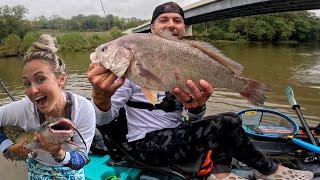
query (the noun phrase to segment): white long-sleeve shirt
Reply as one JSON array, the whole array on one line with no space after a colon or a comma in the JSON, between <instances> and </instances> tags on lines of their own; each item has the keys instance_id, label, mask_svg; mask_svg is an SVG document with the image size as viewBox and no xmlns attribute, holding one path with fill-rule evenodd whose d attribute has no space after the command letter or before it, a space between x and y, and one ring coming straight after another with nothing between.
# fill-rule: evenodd
<instances>
[{"instance_id":1,"label":"white long-sleeve shirt","mask_svg":"<svg viewBox=\"0 0 320 180\"><path fill-rule=\"evenodd\" d=\"M89 149L91 145L95 130L96 121L94 108L91 102L85 98L81 96L71 93L69 93L71 97L72 103L71 121L72 121L75 127L81 134L85 142L88 149L86 149L84 144L79 135L75 132L71 140L80 147L76 150L87 156ZM7 105L0 107L0 126L18 126L22 128L27 131L37 130L40 126L40 121L38 113L36 108L34 104L30 101L28 97L26 97L18 101L13 102ZM67 152L64 161L58 164L53 158L51 154L45 151L41 150L37 150L38 155L35 160L49 166L52 166L66 164L69 162L70 158L69 152ZM14 143L11 140L7 139L0 144L0 149L2 152L11 145Z\"/></svg>"},{"instance_id":2,"label":"white long-sleeve shirt","mask_svg":"<svg viewBox=\"0 0 320 180\"><path fill-rule=\"evenodd\" d=\"M106 124L110 122L119 115L119 109L124 107L126 111L127 122L128 126L128 133L126 137L129 142L144 138L146 133L161 129L168 128L172 128L176 127L181 124L182 114L182 110L177 110L173 112L165 112L162 110L154 110L150 111L146 109L140 109L127 106L126 103L129 101L144 102L149 103L141 91L141 87L135 84L126 79L125 82L114 94L111 99L112 104L110 110L106 112L100 110L94 105L96 112L97 121L97 125L101 125ZM158 92L157 98L159 104L165 96L165 92ZM201 118L205 112L196 115L188 113L189 118Z\"/></svg>"}]
</instances>

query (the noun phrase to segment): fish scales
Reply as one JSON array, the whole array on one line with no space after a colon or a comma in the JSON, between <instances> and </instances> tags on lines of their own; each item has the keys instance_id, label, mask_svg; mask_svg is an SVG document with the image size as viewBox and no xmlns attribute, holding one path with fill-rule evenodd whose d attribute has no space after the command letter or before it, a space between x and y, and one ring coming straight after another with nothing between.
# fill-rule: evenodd
<instances>
[{"instance_id":1,"label":"fish scales","mask_svg":"<svg viewBox=\"0 0 320 180\"><path fill-rule=\"evenodd\" d=\"M224 87L235 90L233 86L227 87L232 84L233 75L231 71L217 62L212 60L209 56L197 49L192 47L186 43L179 43L175 41L165 39L155 36L147 37L143 35L133 35L131 40L118 43L125 45L132 50L133 56L133 63L136 61L141 63L142 67L152 72L157 78L141 77L140 74L134 74L135 72L129 69L127 76L129 80L135 82L139 85L151 89L162 91L169 91L174 87L179 87L185 90L188 90L185 83L189 79L193 80L197 82L201 79L205 80L217 87ZM226 74L228 74L229 78L225 78ZM227 79L230 83L225 83ZM160 39L161 44L158 43Z\"/></svg>"},{"instance_id":2,"label":"fish scales","mask_svg":"<svg viewBox=\"0 0 320 180\"><path fill-rule=\"evenodd\" d=\"M109 69L119 77L125 76L134 83L144 88L159 91L170 91L176 86L188 92L189 90L185 82L190 79L198 83L200 79L204 79L214 87L219 88L226 88L239 93L251 102L255 104L262 104L266 99L264 93L270 89L265 85L254 80L239 76L242 70L242 66L224 56L217 51L211 50L215 48L209 49L201 44L201 42L195 42L184 40L180 40L157 36L150 34L132 34L121 37L98 47L95 52L90 55L91 61L101 63L105 68Z\"/></svg>"}]
</instances>

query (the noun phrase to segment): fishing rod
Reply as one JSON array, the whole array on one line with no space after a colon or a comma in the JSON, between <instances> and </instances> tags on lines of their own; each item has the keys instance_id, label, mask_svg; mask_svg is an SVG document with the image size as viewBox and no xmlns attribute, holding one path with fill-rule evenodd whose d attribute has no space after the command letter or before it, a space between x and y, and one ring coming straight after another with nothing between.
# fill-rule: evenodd
<instances>
[{"instance_id":1,"label":"fishing rod","mask_svg":"<svg viewBox=\"0 0 320 180\"><path fill-rule=\"evenodd\" d=\"M104 7L103 4L102 0L100 0L100 3L104 13L106 19L107 19L107 15ZM107 28L111 28L109 26L109 24L106 20Z\"/></svg>"},{"instance_id":2,"label":"fishing rod","mask_svg":"<svg viewBox=\"0 0 320 180\"><path fill-rule=\"evenodd\" d=\"M306 132L308 137L312 144L316 146L318 145L312 133L311 132L309 127L305 119L304 118L300 109L300 105L297 102L294 97L294 94L292 88L290 86L286 86L285 91L286 94L288 98L288 101L292 108L297 113L298 117Z\"/></svg>"},{"instance_id":3,"label":"fishing rod","mask_svg":"<svg viewBox=\"0 0 320 180\"><path fill-rule=\"evenodd\" d=\"M16 101L16 99L11 95L9 91L4 84L0 78L0 83L3 88L7 94L12 100L12 101Z\"/></svg>"}]
</instances>

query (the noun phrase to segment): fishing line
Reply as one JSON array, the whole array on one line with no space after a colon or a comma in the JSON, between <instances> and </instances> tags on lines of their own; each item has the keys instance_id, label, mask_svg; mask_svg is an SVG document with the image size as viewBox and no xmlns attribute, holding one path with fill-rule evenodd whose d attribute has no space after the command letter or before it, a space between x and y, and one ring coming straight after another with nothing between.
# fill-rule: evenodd
<instances>
[{"instance_id":1,"label":"fishing line","mask_svg":"<svg viewBox=\"0 0 320 180\"><path fill-rule=\"evenodd\" d=\"M11 95L9 91L6 87L2 81L1 79L0 81L1 85L7 94L12 100L12 101L16 101L16 99Z\"/></svg>"},{"instance_id":2,"label":"fishing line","mask_svg":"<svg viewBox=\"0 0 320 180\"><path fill-rule=\"evenodd\" d=\"M86 150L88 149L86 144L82 136L79 131L75 128L74 129L78 134L80 137L82 141L85 146Z\"/></svg>"}]
</instances>

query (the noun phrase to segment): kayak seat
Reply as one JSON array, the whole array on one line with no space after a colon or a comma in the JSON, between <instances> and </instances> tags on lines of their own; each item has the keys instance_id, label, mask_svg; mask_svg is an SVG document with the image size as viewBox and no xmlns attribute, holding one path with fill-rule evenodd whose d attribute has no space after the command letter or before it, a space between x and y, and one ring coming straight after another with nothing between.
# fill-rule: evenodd
<instances>
[{"instance_id":1,"label":"kayak seat","mask_svg":"<svg viewBox=\"0 0 320 180\"><path fill-rule=\"evenodd\" d=\"M95 137L91 147L92 153L97 152L101 154L109 154L111 161L107 163L110 165L121 166L136 168L147 170L155 171L166 174L177 175L184 179L187 175L187 177L193 177L198 176L199 171L203 163L203 160L206 154L202 154L201 156L197 157L195 161L185 163L169 164L165 166L156 166L151 163L149 164L138 160L133 157L130 152L131 148L128 144L126 139L127 129L127 122L124 109L120 109L119 116L108 124L101 126L97 126L96 131ZM103 139L105 147L101 147L101 139Z\"/></svg>"}]
</instances>

